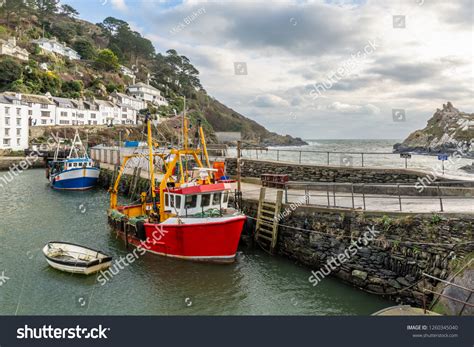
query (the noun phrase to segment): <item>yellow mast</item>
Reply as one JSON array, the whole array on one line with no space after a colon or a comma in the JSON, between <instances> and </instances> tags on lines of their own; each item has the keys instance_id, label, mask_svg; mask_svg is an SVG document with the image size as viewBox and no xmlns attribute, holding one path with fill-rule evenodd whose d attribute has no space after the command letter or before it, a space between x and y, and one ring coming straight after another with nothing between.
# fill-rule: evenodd
<instances>
[{"instance_id":1,"label":"yellow mast","mask_svg":"<svg viewBox=\"0 0 474 347\"><path fill-rule=\"evenodd\" d=\"M148 113L146 117L147 131L147 137L149 153L149 169L151 184L151 191L153 206L153 211L156 211L156 202L155 183L154 166L153 145L152 135L151 128L151 115Z\"/></svg>"},{"instance_id":2,"label":"yellow mast","mask_svg":"<svg viewBox=\"0 0 474 347\"><path fill-rule=\"evenodd\" d=\"M210 163L208 155L206 143L202 126L200 126L199 129L199 133L201 138L201 142L203 147L203 152L205 157L207 168L210 168ZM210 170L209 174L213 179L214 177L212 170L211 172Z\"/></svg>"}]
</instances>

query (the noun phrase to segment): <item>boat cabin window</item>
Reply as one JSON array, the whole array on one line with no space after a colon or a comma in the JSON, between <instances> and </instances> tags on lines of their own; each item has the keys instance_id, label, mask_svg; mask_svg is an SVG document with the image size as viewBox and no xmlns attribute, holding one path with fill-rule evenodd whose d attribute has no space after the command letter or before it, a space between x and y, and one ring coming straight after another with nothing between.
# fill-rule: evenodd
<instances>
[{"instance_id":1,"label":"boat cabin window","mask_svg":"<svg viewBox=\"0 0 474 347\"><path fill-rule=\"evenodd\" d=\"M224 191L222 203L224 203L224 204L228 202L229 197L229 193L227 190L225 193Z\"/></svg>"},{"instance_id":2,"label":"boat cabin window","mask_svg":"<svg viewBox=\"0 0 474 347\"><path fill-rule=\"evenodd\" d=\"M165 194L165 206L169 206L169 194Z\"/></svg>"},{"instance_id":3,"label":"boat cabin window","mask_svg":"<svg viewBox=\"0 0 474 347\"><path fill-rule=\"evenodd\" d=\"M175 205L179 210L181 207L181 195L175 195Z\"/></svg>"},{"instance_id":4,"label":"boat cabin window","mask_svg":"<svg viewBox=\"0 0 474 347\"><path fill-rule=\"evenodd\" d=\"M185 208L195 208L197 205L197 195L186 195L185 198Z\"/></svg>"},{"instance_id":5,"label":"boat cabin window","mask_svg":"<svg viewBox=\"0 0 474 347\"><path fill-rule=\"evenodd\" d=\"M220 192L218 193L214 193L213 195L212 204L215 205L220 205L221 199L221 194Z\"/></svg>"},{"instance_id":6,"label":"boat cabin window","mask_svg":"<svg viewBox=\"0 0 474 347\"><path fill-rule=\"evenodd\" d=\"M201 197L201 207L206 207L210 205L211 199L211 194L202 194Z\"/></svg>"}]
</instances>

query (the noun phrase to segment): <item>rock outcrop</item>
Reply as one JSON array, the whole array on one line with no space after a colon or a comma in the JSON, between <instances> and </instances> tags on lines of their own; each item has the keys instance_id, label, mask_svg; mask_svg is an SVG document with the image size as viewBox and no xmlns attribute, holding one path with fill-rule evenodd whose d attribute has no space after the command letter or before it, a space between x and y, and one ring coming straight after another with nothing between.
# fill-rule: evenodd
<instances>
[{"instance_id":1,"label":"rock outcrop","mask_svg":"<svg viewBox=\"0 0 474 347\"><path fill-rule=\"evenodd\" d=\"M474 157L474 113L468 113L462 112L457 109L448 101L441 109L437 109L425 128L412 133L401 143L394 144L394 151L399 153L402 152L412 152L424 154L455 153L455 152L464 157Z\"/></svg>"}]
</instances>

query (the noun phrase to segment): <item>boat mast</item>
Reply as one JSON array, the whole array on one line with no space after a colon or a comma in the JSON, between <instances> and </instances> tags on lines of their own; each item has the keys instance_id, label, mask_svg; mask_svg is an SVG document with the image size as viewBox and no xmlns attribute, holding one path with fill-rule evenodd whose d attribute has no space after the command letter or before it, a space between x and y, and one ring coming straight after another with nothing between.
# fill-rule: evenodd
<instances>
[{"instance_id":1,"label":"boat mast","mask_svg":"<svg viewBox=\"0 0 474 347\"><path fill-rule=\"evenodd\" d=\"M153 145L151 127L151 115L149 112L146 116L147 132L147 138L149 153L149 168L151 184L151 191L153 206L153 211L157 212L156 211L156 202L155 183L154 166Z\"/></svg>"}]
</instances>

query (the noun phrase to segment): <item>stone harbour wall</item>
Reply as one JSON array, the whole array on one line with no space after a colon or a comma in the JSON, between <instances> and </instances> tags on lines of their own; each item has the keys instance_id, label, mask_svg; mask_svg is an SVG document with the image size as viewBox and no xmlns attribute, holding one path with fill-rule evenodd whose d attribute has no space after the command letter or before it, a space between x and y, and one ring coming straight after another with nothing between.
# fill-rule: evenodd
<instances>
[{"instance_id":1,"label":"stone harbour wall","mask_svg":"<svg viewBox=\"0 0 474 347\"><path fill-rule=\"evenodd\" d=\"M332 182L372 183L412 183L417 182L418 178L424 177L426 173L422 171L411 170L407 169L392 169L352 167L338 167L307 165L303 165L292 163L258 160L241 159L241 177L260 177L260 175L268 173L277 174L288 174L290 181ZM236 169L237 162L236 158L226 158L226 170L228 175L235 176L237 172Z\"/></svg>"},{"instance_id":2,"label":"stone harbour wall","mask_svg":"<svg viewBox=\"0 0 474 347\"><path fill-rule=\"evenodd\" d=\"M344 252L371 227L378 232L374 240L359 249L355 255L351 256L344 262L339 262L338 267L329 274L365 291L385 296L399 303L409 304L421 307L423 303L423 290L422 271L445 280L451 272L466 256L474 251L473 239L474 215L464 216L425 214L412 215L399 213L393 214L367 213L341 209L330 209L300 206L280 222L276 253L308 266L308 285L312 285L309 281L311 272L329 268L326 263ZM256 217L257 201L244 199L243 208L248 215ZM245 238L251 240L254 232L254 227L249 226L246 230ZM433 290L435 283L428 280L425 288ZM283 204L282 211L292 208ZM427 296L427 303L431 300L432 296Z\"/></svg>"}]
</instances>

